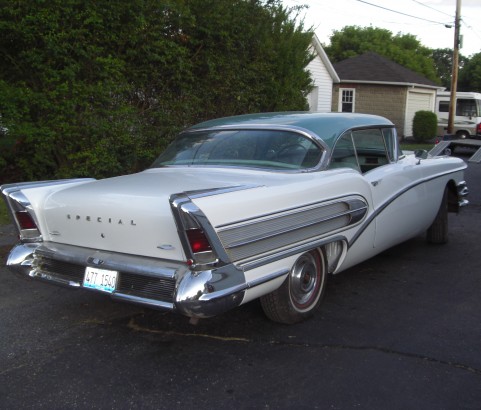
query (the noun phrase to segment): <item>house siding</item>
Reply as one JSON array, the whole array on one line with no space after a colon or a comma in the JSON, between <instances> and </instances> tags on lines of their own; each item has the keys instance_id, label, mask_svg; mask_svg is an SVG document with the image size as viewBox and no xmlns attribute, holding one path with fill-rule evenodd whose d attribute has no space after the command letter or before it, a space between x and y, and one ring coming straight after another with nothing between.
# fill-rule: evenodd
<instances>
[{"instance_id":1,"label":"house siding","mask_svg":"<svg viewBox=\"0 0 481 410\"><path fill-rule=\"evenodd\" d=\"M383 116L389 119L395 125L399 136L405 136L404 121L406 109L407 93L408 88L403 86L366 84L342 83L344 84L334 84L331 110L338 112L339 94L339 88L351 88L355 89L355 111L359 113L365 113Z\"/></svg>"},{"instance_id":2,"label":"house siding","mask_svg":"<svg viewBox=\"0 0 481 410\"><path fill-rule=\"evenodd\" d=\"M308 96L309 107L310 111L330 112L332 101L332 91L333 81L331 76L318 55L309 64L307 68L313 81L314 89Z\"/></svg>"}]
</instances>

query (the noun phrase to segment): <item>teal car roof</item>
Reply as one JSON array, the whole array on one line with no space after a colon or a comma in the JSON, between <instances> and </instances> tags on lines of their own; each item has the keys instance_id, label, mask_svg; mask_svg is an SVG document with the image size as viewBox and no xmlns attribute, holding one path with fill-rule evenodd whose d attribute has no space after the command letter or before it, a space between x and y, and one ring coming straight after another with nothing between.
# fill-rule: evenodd
<instances>
[{"instance_id":1,"label":"teal car roof","mask_svg":"<svg viewBox=\"0 0 481 410\"><path fill-rule=\"evenodd\" d=\"M332 148L339 136L346 131L353 128L370 127L393 127L392 123L384 117L366 114L348 113L328 113L306 112L280 112L276 113L272 113L250 114L223 118L206 121L198 124L185 131L193 131L208 128L223 127L230 126L242 128L242 126L247 126L251 127L256 126L268 128L270 126L292 128L300 128L316 135L323 140L326 145Z\"/></svg>"}]
</instances>

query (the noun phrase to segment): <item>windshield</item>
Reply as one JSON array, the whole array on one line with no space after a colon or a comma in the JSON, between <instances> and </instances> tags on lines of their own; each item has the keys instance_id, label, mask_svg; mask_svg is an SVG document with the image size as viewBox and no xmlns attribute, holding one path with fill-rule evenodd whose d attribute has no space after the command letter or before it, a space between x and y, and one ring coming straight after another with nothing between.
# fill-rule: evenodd
<instances>
[{"instance_id":1,"label":"windshield","mask_svg":"<svg viewBox=\"0 0 481 410\"><path fill-rule=\"evenodd\" d=\"M268 169L290 169L297 170L313 168L320 162L323 150L311 140L304 136L294 132L273 130L210 130L180 134L157 159L151 167L158 167L182 165L186 166L207 165L263 168Z\"/></svg>"}]
</instances>

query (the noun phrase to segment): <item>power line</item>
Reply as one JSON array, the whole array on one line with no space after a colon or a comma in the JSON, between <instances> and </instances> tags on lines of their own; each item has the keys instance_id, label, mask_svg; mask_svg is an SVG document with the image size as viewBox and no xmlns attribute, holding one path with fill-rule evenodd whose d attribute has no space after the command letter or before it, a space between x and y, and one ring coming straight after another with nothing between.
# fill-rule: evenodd
<instances>
[{"instance_id":1,"label":"power line","mask_svg":"<svg viewBox=\"0 0 481 410\"><path fill-rule=\"evenodd\" d=\"M415 16L401 12L394 10L381 6L362 0L356 0L359 2L366 4L389 11L395 13L409 17L428 22L445 26L446 24L447 23L436 21L430 20Z\"/></svg>"},{"instance_id":2,"label":"power line","mask_svg":"<svg viewBox=\"0 0 481 410\"><path fill-rule=\"evenodd\" d=\"M443 14L452 18L455 17L451 15L447 13L446 13L428 5L421 2L417 0L411 0L414 2L420 5L435 11L439 13Z\"/></svg>"}]
</instances>

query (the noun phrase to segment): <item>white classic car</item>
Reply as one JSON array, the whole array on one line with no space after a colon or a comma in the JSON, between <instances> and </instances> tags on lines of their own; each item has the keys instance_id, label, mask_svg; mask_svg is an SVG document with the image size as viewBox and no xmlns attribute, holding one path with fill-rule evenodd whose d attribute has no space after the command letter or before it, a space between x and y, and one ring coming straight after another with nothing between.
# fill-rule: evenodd
<instances>
[{"instance_id":1,"label":"white classic car","mask_svg":"<svg viewBox=\"0 0 481 410\"><path fill-rule=\"evenodd\" d=\"M12 271L59 284L105 292L115 299L179 312L195 319L213 316L260 297L266 316L277 322L294 323L311 316L321 303L328 274L336 274L401 242L427 231L427 240L437 243L447 242L447 212L456 212L466 204L467 187L463 179L465 164L461 159L443 156L432 157L401 152L393 123L384 118L370 115L334 113L273 113L240 116L204 122L182 132L150 168L140 173L102 180L86 179L23 183L3 185L1 189L19 233L20 241L11 251L6 263Z\"/></svg>"}]
</instances>

